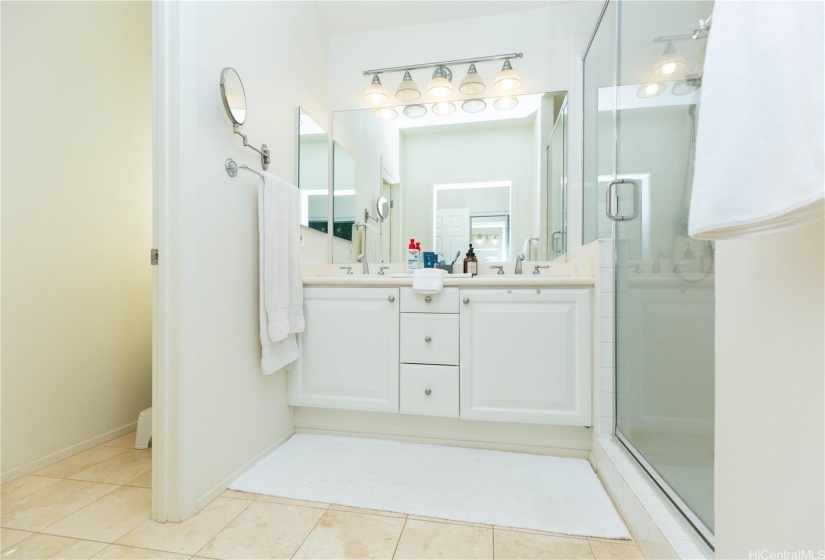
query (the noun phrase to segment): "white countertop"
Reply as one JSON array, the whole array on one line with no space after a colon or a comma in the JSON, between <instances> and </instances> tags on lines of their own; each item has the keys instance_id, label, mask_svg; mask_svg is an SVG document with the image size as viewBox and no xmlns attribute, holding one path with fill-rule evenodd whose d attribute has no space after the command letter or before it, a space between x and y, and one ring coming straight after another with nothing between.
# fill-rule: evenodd
<instances>
[{"instance_id":1,"label":"white countertop","mask_svg":"<svg viewBox=\"0 0 825 560\"><path fill-rule=\"evenodd\" d=\"M591 286L595 283L593 277L577 277L553 275L498 275L480 275L472 278L464 277L451 278L449 274L445 277L444 286L451 287L520 287L543 286L570 287ZM412 278L403 278L373 274L367 276L355 274L349 275L312 276L303 278L303 286L337 286L390 287L412 287Z\"/></svg>"}]
</instances>

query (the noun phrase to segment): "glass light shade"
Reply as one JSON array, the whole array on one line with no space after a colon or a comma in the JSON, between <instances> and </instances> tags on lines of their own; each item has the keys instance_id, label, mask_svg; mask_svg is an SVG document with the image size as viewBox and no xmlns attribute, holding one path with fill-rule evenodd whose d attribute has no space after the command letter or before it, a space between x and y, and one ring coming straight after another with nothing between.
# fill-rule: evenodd
<instances>
[{"instance_id":1,"label":"glass light shade","mask_svg":"<svg viewBox=\"0 0 825 560\"><path fill-rule=\"evenodd\" d=\"M701 79L698 75L690 74L683 80L676 82L671 89L671 93L675 95L686 95L694 92L701 87Z\"/></svg>"},{"instance_id":2,"label":"glass light shade","mask_svg":"<svg viewBox=\"0 0 825 560\"><path fill-rule=\"evenodd\" d=\"M374 105L386 102L389 98L386 88L382 85L378 75L374 75L371 84L364 90L364 98L367 103Z\"/></svg>"},{"instance_id":3,"label":"glass light shade","mask_svg":"<svg viewBox=\"0 0 825 560\"><path fill-rule=\"evenodd\" d=\"M419 98L421 94L419 87L412 79L409 71L405 71L403 78L396 91L395 96L399 101L413 101Z\"/></svg>"},{"instance_id":4,"label":"glass light shade","mask_svg":"<svg viewBox=\"0 0 825 560\"><path fill-rule=\"evenodd\" d=\"M494 108L498 110L509 110L515 108L519 103L518 99L514 97L500 97L495 100L493 104Z\"/></svg>"},{"instance_id":5,"label":"glass light shade","mask_svg":"<svg viewBox=\"0 0 825 560\"><path fill-rule=\"evenodd\" d=\"M685 60L683 56L677 52L672 42L669 41L662 55L656 62L654 66L653 74L658 77L667 76L671 75L680 70L685 66Z\"/></svg>"},{"instance_id":6,"label":"glass light shade","mask_svg":"<svg viewBox=\"0 0 825 560\"><path fill-rule=\"evenodd\" d=\"M378 118L385 120L392 120L397 117L397 113L394 108L388 107L383 107L375 110L374 113Z\"/></svg>"},{"instance_id":7,"label":"glass light shade","mask_svg":"<svg viewBox=\"0 0 825 560\"><path fill-rule=\"evenodd\" d=\"M650 98L658 95L665 91L666 87L663 83L654 82L652 83L642 84L637 91L637 96L641 98Z\"/></svg>"},{"instance_id":8,"label":"glass light shade","mask_svg":"<svg viewBox=\"0 0 825 560\"><path fill-rule=\"evenodd\" d=\"M471 99L463 102L462 105L462 110L468 113L478 113L484 110L487 106L485 101L481 99Z\"/></svg>"},{"instance_id":9,"label":"glass light shade","mask_svg":"<svg viewBox=\"0 0 825 560\"><path fill-rule=\"evenodd\" d=\"M482 93L486 88L483 78L478 73L474 63L471 63L467 74L462 81L459 88L459 91L464 94L471 95L476 95Z\"/></svg>"},{"instance_id":10,"label":"glass light shade","mask_svg":"<svg viewBox=\"0 0 825 560\"><path fill-rule=\"evenodd\" d=\"M418 104L413 105L409 105L404 108L403 112L407 117L414 118L418 118L422 117L426 115L427 111L426 106Z\"/></svg>"},{"instance_id":11,"label":"glass light shade","mask_svg":"<svg viewBox=\"0 0 825 560\"><path fill-rule=\"evenodd\" d=\"M443 67L439 66L433 74L433 77L427 88L428 94L433 97L438 98L446 97L452 93L452 87L447 73Z\"/></svg>"},{"instance_id":12,"label":"glass light shade","mask_svg":"<svg viewBox=\"0 0 825 560\"><path fill-rule=\"evenodd\" d=\"M432 109L433 113L440 115L449 115L455 112L456 108L452 102L446 101L441 101L433 104Z\"/></svg>"},{"instance_id":13,"label":"glass light shade","mask_svg":"<svg viewBox=\"0 0 825 560\"><path fill-rule=\"evenodd\" d=\"M494 84L495 89L502 92L507 92L515 90L519 87L521 82L519 74L513 69L508 58L505 62L501 71L496 78Z\"/></svg>"}]
</instances>

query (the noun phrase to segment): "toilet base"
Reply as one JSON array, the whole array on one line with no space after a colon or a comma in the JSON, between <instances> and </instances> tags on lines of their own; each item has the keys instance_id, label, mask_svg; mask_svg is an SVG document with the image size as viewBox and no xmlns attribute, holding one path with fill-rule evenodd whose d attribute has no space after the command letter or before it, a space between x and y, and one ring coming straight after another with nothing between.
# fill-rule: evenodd
<instances>
[{"instance_id":1,"label":"toilet base","mask_svg":"<svg viewBox=\"0 0 825 560\"><path fill-rule=\"evenodd\" d=\"M139 415L135 440L135 449L148 449L149 447L152 434L152 408L144 409Z\"/></svg>"}]
</instances>

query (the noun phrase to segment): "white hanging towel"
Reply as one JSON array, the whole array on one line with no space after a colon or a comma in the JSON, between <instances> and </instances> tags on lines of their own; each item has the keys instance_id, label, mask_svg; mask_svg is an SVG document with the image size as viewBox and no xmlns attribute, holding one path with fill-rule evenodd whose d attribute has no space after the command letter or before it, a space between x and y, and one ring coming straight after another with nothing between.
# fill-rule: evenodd
<instances>
[{"instance_id":1,"label":"white hanging towel","mask_svg":"<svg viewBox=\"0 0 825 560\"><path fill-rule=\"evenodd\" d=\"M368 262L373 263L377 263L381 257L380 238L380 233L379 229L371 224L367 224L365 228L364 237L364 247L362 252L366 257Z\"/></svg>"},{"instance_id":2,"label":"white hanging towel","mask_svg":"<svg viewBox=\"0 0 825 560\"><path fill-rule=\"evenodd\" d=\"M447 273L444 269L427 268L419 269L413 271L413 288L417 293L426 294L434 294L441 293L443 289L443 280Z\"/></svg>"},{"instance_id":3,"label":"white hanging towel","mask_svg":"<svg viewBox=\"0 0 825 560\"><path fill-rule=\"evenodd\" d=\"M265 172L264 178L258 186L259 226L259 302L260 336L262 347L262 372L267 375L279 370L295 361L299 356L295 333L304 332L303 300L300 246L300 220L301 204L299 190L285 181Z\"/></svg>"},{"instance_id":4,"label":"white hanging towel","mask_svg":"<svg viewBox=\"0 0 825 560\"><path fill-rule=\"evenodd\" d=\"M715 3L704 69L696 154L696 163L689 223L689 235L701 239L726 239L781 230L821 216L825 207L825 172L823 166L824 81L823 28L824 4L820 2L720 2Z\"/></svg>"}]
</instances>

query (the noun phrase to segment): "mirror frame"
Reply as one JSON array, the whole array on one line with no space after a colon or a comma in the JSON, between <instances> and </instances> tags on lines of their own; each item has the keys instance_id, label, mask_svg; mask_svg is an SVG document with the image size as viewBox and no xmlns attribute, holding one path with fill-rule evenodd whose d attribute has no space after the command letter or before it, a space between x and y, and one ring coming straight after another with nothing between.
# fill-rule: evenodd
<instances>
[{"instance_id":1,"label":"mirror frame","mask_svg":"<svg viewBox=\"0 0 825 560\"><path fill-rule=\"evenodd\" d=\"M376 201L376 212L382 221L386 219L389 215L390 204L388 199L383 196L379 196Z\"/></svg>"},{"instance_id":2,"label":"mirror frame","mask_svg":"<svg viewBox=\"0 0 825 560\"><path fill-rule=\"evenodd\" d=\"M243 125L246 119L246 113L244 114L244 118L242 121L238 121L234 114L233 114L228 101L226 85L227 77L230 71L237 77L243 96L244 104L244 110L248 112L247 100L243 83L237 71L231 67L226 67L221 71L220 82L221 98L227 114L232 122L238 126Z\"/></svg>"}]
</instances>

